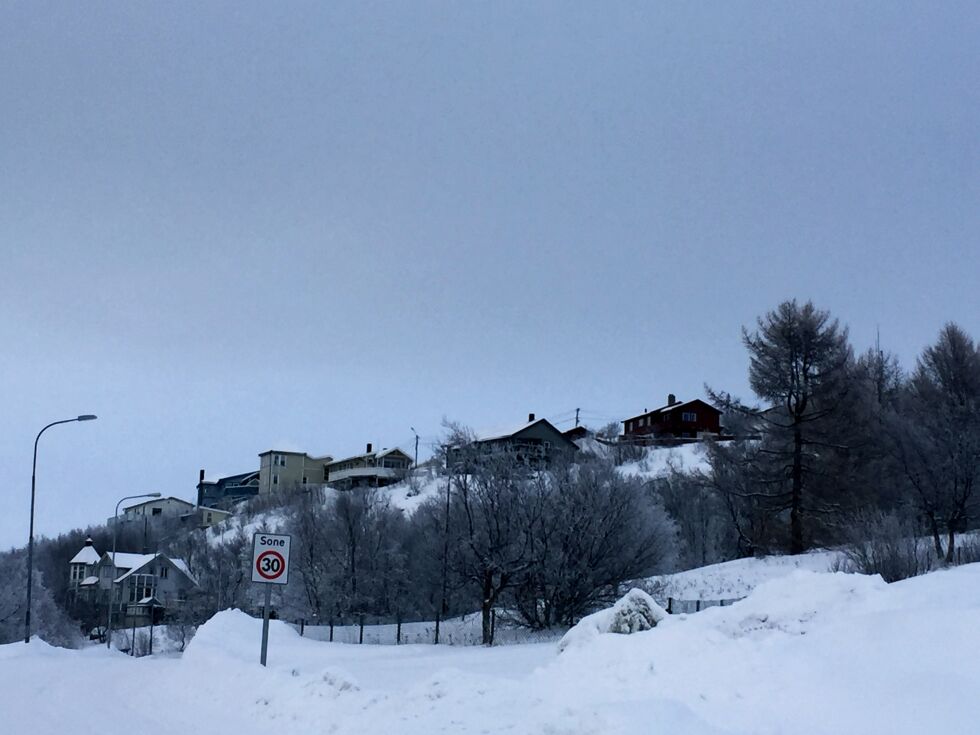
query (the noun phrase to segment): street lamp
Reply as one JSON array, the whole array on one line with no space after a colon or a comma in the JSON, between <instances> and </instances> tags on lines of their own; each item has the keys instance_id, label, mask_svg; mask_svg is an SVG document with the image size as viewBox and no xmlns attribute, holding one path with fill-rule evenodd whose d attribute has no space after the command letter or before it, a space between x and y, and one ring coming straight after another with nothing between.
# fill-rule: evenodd
<instances>
[{"instance_id":1,"label":"street lamp","mask_svg":"<svg viewBox=\"0 0 980 735\"><path fill-rule=\"evenodd\" d=\"M118 521L118 510L122 502L132 499L145 498L157 498L161 497L161 493L155 492L126 496L120 499L116 504L113 523L113 538L111 562L114 570L116 569L116 549ZM112 615L114 584L114 580L110 580L107 609L108 609L107 632L106 641L107 645L107 649L111 649Z\"/></svg>"},{"instance_id":2,"label":"street lamp","mask_svg":"<svg viewBox=\"0 0 980 735\"><path fill-rule=\"evenodd\" d=\"M80 415L75 418L56 421L44 426L35 438L32 471L32 481L30 515L30 523L27 566L27 587L25 621L25 643L29 643L30 637L32 593L33 547L34 514L35 506L36 471L38 442L41 436L47 429L59 424L93 420L98 418L94 415Z\"/></svg>"}]
</instances>

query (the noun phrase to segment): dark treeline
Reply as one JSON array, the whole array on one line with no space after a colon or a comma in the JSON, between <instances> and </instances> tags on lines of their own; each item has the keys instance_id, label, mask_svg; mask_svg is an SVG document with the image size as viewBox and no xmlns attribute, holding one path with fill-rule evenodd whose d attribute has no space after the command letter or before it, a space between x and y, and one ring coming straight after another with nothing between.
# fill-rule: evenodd
<instances>
[{"instance_id":1,"label":"dark treeline","mask_svg":"<svg viewBox=\"0 0 980 735\"><path fill-rule=\"evenodd\" d=\"M857 570L880 573L891 581L977 555L977 544L963 544L959 536L977 526L980 461L980 351L970 336L955 324L946 324L909 370L879 344L855 356L846 327L811 304L788 301L742 331L754 403L708 388L710 398L723 412L728 440L705 441L706 465L644 480L623 476L616 464L643 458L640 448L614 443L619 427L606 427L589 449L545 469L529 467L515 456L446 453L412 478L430 489L410 514L391 504L389 489L282 491L252 499L220 535L179 526L124 527L119 539L120 551L164 551L185 560L201 585L170 623L180 632L228 606L257 611L259 596L249 576L250 538L241 528L292 533L290 584L275 592L278 615L311 623L434 620L480 611L485 642L491 642L493 612L535 630L567 625L614 598L631 579L741 557L833 546L844 548ZM110 548L111 533L102 526L43 540L37 545L37 618L42 635L64 644L73 628L99 625L99 611L70 607L66 563L90 533L101 551ZM0 579L0 643L18 638L23 614L23 553L15 551L0 567L9 579ZM467 431L450 425L445 446L467 446ZM275 519L274 527L254 526Z\"/></svg>"},{"instance_id":2,"label":"dark treeline","mask_svg":"<svg viewBox=\"0 0 980 735\"><path fill-rule=\"evenodd\" d=\"M878 345L855 357L846 329L826 311L789 300L759 319L755 328L742 330L749 357L749 380L760 403L751 406L727 394L708 390L715 402L725 410L729 428L745 440L709 444L710 470L667 479L662 485L667 508L679 524L688 564L763 553L799 553L810 548L849 544L858 560L867 562L867 543L886 534L897 540L926 536L934 562L951 563L957 559L957 535L976 527L980 470L980 352L971 337L954 323L946 324L909 371L903 370L896 357Z\"/></svg>"}]
</instances>

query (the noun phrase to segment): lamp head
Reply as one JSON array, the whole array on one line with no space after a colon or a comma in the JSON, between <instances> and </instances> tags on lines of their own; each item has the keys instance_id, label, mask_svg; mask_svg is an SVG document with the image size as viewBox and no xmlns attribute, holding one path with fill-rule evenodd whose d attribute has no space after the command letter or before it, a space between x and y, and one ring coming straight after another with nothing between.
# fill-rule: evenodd
<instances>
[{"instance_id":1,"label":"lamp head","mask_svg":"<svg viewBox=\"0 0 980 735\"><path fill-rule=\"evenodd\" d=\"M79 421L89 421L97 419L97 415L79 415L76 420Z\"/></svg>"}]
</instances>

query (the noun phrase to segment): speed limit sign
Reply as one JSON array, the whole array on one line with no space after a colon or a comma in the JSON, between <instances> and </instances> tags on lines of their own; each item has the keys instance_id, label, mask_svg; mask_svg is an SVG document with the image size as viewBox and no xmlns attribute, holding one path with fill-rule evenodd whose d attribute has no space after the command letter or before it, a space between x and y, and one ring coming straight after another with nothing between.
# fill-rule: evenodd
<instances>
[{"instance_id":1,"label":"speed limit sign","mask_svg":"<svg viewBox=\"0 0 980 735\"><path fill-rule=\"evenodd\" d=\"M261 533L256 533L253 537L253 552L251 570L251 581L260 583L285 585L288 581L288 571L290 536Z\"/></svg>"}]
</instances>

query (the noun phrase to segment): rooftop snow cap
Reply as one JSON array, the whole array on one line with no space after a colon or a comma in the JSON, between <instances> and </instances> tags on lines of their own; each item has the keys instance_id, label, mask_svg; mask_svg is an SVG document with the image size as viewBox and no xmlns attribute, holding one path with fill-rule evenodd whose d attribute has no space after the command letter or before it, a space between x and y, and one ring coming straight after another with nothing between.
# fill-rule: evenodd
<instances>
[{"instance_id":1,"label":"rooftop snow cap","mask_svg":"<svg viewBox=\"0 0 980 735\"><path fill-rule=\"evenodd\" d=\"M671 393L668 396L667 402L668 406L677 403L676 397L675 394Z\"/></svg>"},{"instance_id":2,"label":"rooftop snow cap","mask_svg":"<svg viewBox=\"0 0 980 735\"><path fill-rule=\"evenodd\" d=\"M535 414L533 413L529 413L528 416L528 423L534 422L535 420Z\"/></svg>"}]
</instances>

